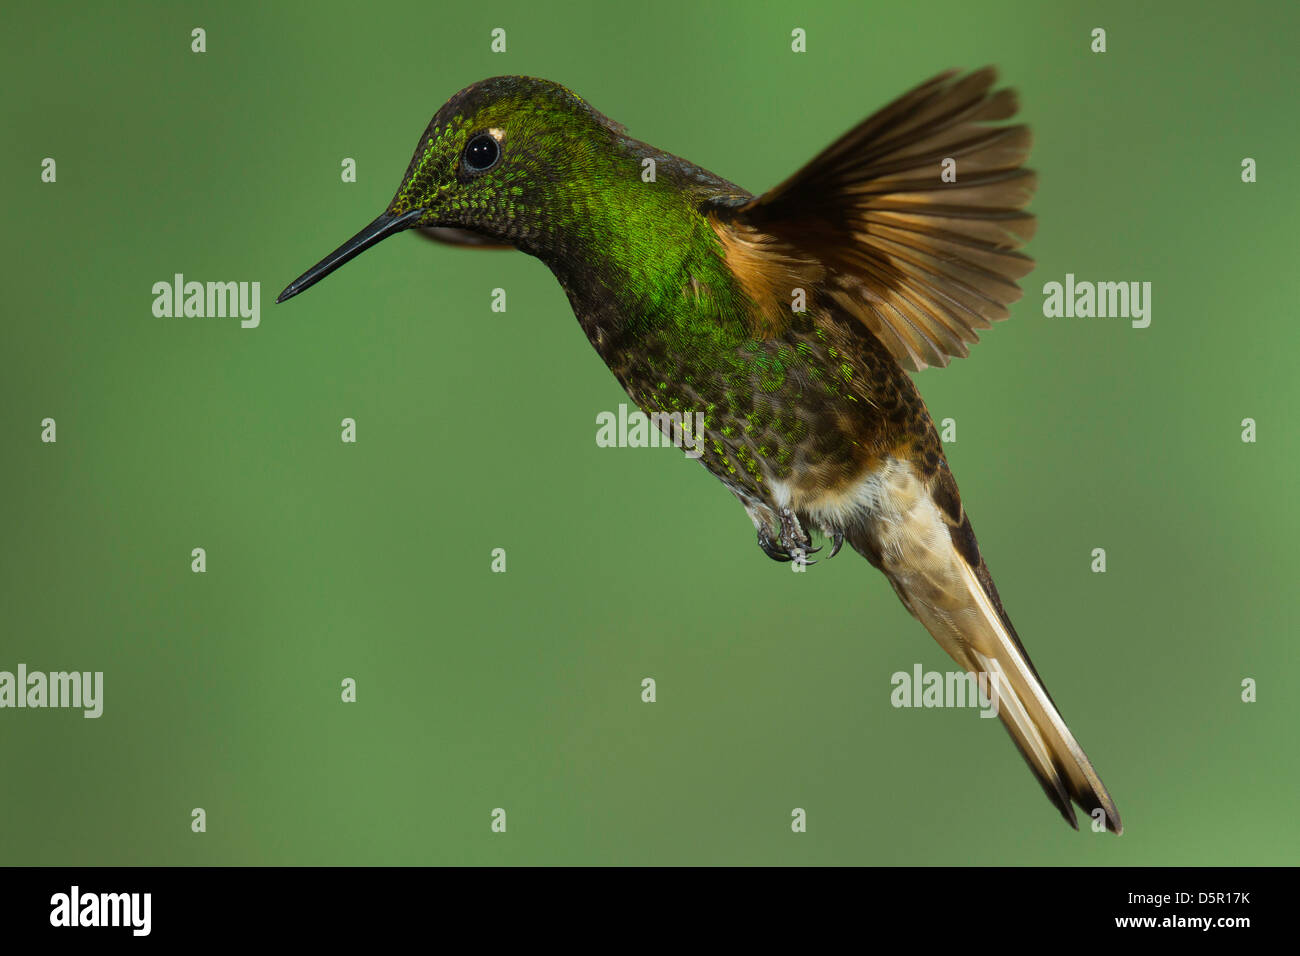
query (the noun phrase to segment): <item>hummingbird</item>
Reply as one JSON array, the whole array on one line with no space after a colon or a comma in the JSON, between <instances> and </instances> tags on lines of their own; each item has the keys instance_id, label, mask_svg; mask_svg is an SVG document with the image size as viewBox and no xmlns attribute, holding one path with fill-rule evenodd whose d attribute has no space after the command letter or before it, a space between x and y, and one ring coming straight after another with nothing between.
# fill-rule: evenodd
<instances>
[{"instance_id":1,"label":"hummingbird","mask_svg":"<svg viewBox=\"0 0 1300 956\"><path fill-rule=\"evenodd\" d=\"M1033 236L1036 220L1026 209L1038 182L1025 163L1032 143L1028 127L1004 123L1018 113L1018 97L990 68L942 72L899 97L845 133L784 182L758 195L640 140L559 83L523 76L492 77L461 90L440 108L422 134L394 197L380 216L285 288L276 301L284 303L386 237L408 230L443 243L515 248L543 260L559 282L592 346L639 408L675 439L699 450L698 459L741 502L769 558L813 564L811 531L823 535L833 557L847 544L886 576L904 606L963 669L986 677L997 692L998 714L1050 800L1076 830L1075 804L1116 834L1123 828L1113 801L1052 700L1003 607L928 411L909 374L967 355L979 332L1006 318L1034 261L1017 250Z\"/></svg>"}]
</instances>

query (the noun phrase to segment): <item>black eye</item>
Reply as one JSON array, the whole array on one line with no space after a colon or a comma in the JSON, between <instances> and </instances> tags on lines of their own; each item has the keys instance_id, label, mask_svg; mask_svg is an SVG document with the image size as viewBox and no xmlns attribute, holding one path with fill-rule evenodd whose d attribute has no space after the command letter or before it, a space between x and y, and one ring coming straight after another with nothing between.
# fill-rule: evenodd
<instances>
[{"instance_id":1,"label":"black eye","mask_svg":"<svg viewBox=\"0 0 1300 956\"><path fill-rule=\"evenodd\" d=\"M483 133L472 138L465 147L464 156L464 163L467 169L476 172L483 172L495 165L500 156L500 148L496 139L489 134Z\"/></svg>"}]
</instances>

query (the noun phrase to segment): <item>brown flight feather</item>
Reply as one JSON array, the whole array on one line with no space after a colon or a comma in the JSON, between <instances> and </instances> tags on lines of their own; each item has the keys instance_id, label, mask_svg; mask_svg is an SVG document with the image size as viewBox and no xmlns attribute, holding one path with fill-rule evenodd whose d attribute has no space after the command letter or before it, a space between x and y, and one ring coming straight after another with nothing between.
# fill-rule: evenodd
<instances>
[{"instance_id":1,"label":"brown flight feather","mask_svg":"<svg viewBox=\"0 0 1300 956\"><path fill-rule=\"evenodd\" d=\"M1015 250L1032 236L1036 219L1024 210L1036 186L1035 173L1022 167L1032 142L1028 127L988 125L1014 116L1018 104L1013 90L993 90L997 72L990 66L959 78L956 71L945 72L907 93L845 134L784 183L741 205L719 203L708 210L731 267L745 289L762 289L754 333L767 338L788 327L791 317L789 289L773 290L785 278L824 275L832 297L870 330L902 365L910 370L946 365L952 356L965 357L979 330L1009 316L1008 306L1022 295L1016 282L1033 268L1033 260ZM942 181L942 162L949 157L956 162L956 182Z\"/></svg>"}]
</instances>

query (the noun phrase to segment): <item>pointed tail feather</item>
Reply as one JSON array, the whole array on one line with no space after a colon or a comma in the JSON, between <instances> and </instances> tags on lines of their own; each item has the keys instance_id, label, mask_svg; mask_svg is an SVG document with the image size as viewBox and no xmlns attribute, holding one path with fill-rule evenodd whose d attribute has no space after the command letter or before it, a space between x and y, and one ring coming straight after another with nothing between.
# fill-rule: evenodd
<instances>
[{"instance_id":1,"label":"pointed tail feather","mask_svg":"<svg viewBox=\"0 0 1300 956\"><path fill-rule=\"evenodd\" d=\"M1064 721L1004 614L995 606L996 596L988 593L974 570L963 561L962 566L969 601L977 610L973 626L960 638L965 641L969 669L998 675L999 714L1035 774L1067 820L1076 826L1071 799L1092 816L1097 808L1103 811L1107 828L1118 834L1123 831L1118 811L1093 766ZM928 629L935 634L935 626L923 619Z\"/></svg>"},{"instance_id":2,"label":"pointed tail feather","mask_svg":"<svg viewBox=\"0 0 1300 956\"><path fill-rule=\"evenodd\" d=\"M1078 827L1072 803L1081 806L1090 816L1100 808L1109 831L1123 832L1119 812L1091 763L1065 723L1004 612L988 569L978 554L967 520L955 529L909 466L895 460L866 482L860 500L868 503L847 530L847 541L887 575L903 603L953 659L969 671L988 674L998 693L998 714L1048 796L1071 825ZM969 544L959 550L951 534L957 529Z\"/></svg>"}]
</instances>

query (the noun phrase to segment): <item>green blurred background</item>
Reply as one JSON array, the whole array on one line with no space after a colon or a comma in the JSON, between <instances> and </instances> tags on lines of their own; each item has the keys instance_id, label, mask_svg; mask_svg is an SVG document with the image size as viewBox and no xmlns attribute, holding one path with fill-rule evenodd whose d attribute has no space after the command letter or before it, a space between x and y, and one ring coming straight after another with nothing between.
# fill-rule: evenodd
<instances>
[{"instance_id":1,"label":"green blurred background","mask_svg":"<svg viewBox=\"0 0 1300 956\"><path fill-rule=\"evenodd\" d=\"M1295 302L1297 5L948 2L914 5L690 3L545 5L503 0L487 4L11 4L3 44L6 317L0 327L1 668L104 670L105 713L96 721L71 711L0 710L0 862L16 864L1270 864L1297 860L1295 640ZM1120 839L1069 830L1048 803L1000 726L969 711L892 709L890 674L950 664L876 571L851 552L798 576L759 553L748 517L719 483L676 451L596 448L595 415L627 399L586 341L549 271L525 255L439 247L409 236L389 241L290 305L272 306L277 291L385 207L431 114L457 89L489 75L524 72L561 81L641 137L756 191L772 186L858 119L942 68L998 63L1035 131L1039 227L1026 297L965 361L917 377L934 417L959 423L949 456L1010 614L1064 713L1115 797L1128 830ZM262 327L243 331L237 319L154 318L151 287L179 271L189 279L262 282ZM1081 279L1152 281L1152 322L1043 318L1041 286L1070 272ZM508 573L489 573L492 548L508 549ZM339 441L341 418L358 420L358 444ZM790 53L791 28L807 29L808 53ZM1242 678L1259 680L1259 702L1240 702ZM507 29L508 53L489 52L492 28ZM40 443L44 417L58 420L58 444ZM191 573L191 548L207 549L208 573ZM1259 443L1240 441L1242 418L1258 420ZM339 701L344 676L358 680L358 703ZM494 807L508 810L508 833L489 832ZM808 833L790 832L793 807L808 810ZM340 182L342 158L357 159L358 183ZM1258 184L1240 182L1245 156L1258 160ZM1108 53L1088 50L1096 26L1108 30ZM1094 547L1107 549L1108 573L1090 573ZM640 702L644 676L658 680L658 702ZM191 808L207 810L208 832L191 833ZM57 159L57 184L39 181L45 156ZM494 287L508 290L507 313L489 311ZM193 27L207 30L207 53L190 52Z\"/></svg>"}]
</instances>

